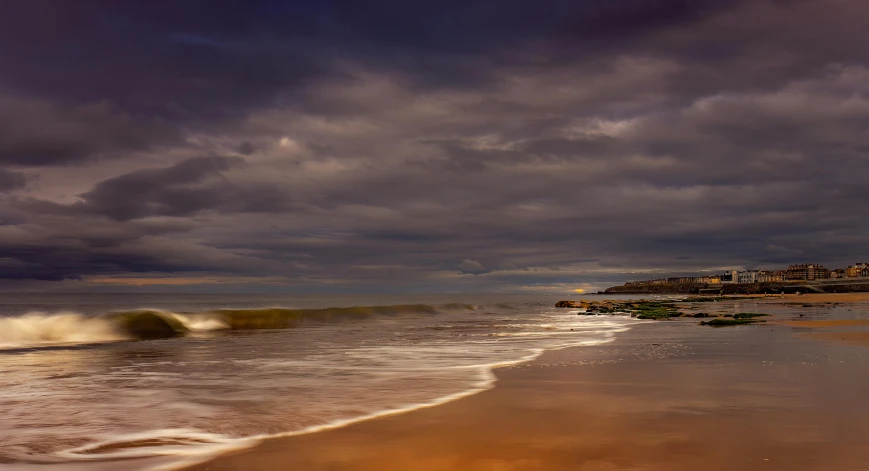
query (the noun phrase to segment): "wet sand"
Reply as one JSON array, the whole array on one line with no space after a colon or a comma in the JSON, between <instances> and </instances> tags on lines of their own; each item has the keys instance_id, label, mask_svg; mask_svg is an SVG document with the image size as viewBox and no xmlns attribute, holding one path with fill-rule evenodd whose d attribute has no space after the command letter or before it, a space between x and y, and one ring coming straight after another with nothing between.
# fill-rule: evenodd
<instances>
[{"instance_id":1,"label":"wet sand","mask_svg":"<svg viewBox=\"0 0 869 471\"><path fill-rule=\"evenodd\" d=\"M849 344L861 346L869 346L869 332L813 332L804 334L805 337L815 339L846 343Z\"/></svg>"},{"instance_id":2,"label":"wet sand","mask_svg":"<svg viewBox=\"0 0 869 471\"><path fill-rule=\"evenodd\" d=\"M787 321L773 321L778 324L797 328L803 338L836 342L865 347L869 346L869 318L865 318L869 308L869 293L849 293L844 294L807 295L801 296L799 306L819 306L823 305L838 309L840 315L848 313L848 318L798 319ZM858 318L853 318L855 312Z\"/></svg>"},{"instance_id":3,"label":"wet sand","mask_svg":"<svg viewBox=\"0 0 869 471\"><path fill-rule=\"evenodd\" d=\"M836 327L848 327L869 326L869 319L843 319L839 320L817 320L795 321L782 321L777 323L794 327L811 328Z\"/></svg>"},{"instance_id":4,"label":"wet sand","mask_svg":"<svg viewBox=\"0 0 869 471\"><path fill-rule=\"evenodd\" d=\"M823 303L854 303L869 302L869 293L861 293L812 293L801 295L787 294L789 295L772 295L762 298L765 302L776 303L812 304Z\"/></svg>"},{"instance_id":5,"label":"wet sand","mask_svg":"<svg viewBox=\"0 0 869 471\"><path fill-rule=\"evenodd\" d=\"M869 470L869 374L869 348L851 343L818 341L803 337L806 328L789 325L769 324L716 329L698 326L695 321L681 320L640 325L611 344L549 352L527 364L496 370L499 381L494 389L441 406L373 420L330 431L267 441L254 449L216 459L192 469L216 471L243 470L413 470L524 471L561 470L596 471L629 470L693 471L700 470Z\"/></svg>"}]
</instances>

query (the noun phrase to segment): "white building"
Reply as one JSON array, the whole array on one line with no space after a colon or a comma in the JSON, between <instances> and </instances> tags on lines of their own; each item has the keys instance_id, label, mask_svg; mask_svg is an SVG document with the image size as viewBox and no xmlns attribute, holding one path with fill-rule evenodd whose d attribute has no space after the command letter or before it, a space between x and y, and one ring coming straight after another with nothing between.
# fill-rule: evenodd
<instances>
[{"instance_id":1,"label":"white building","mask_svg":"<svg viewBox=\"0 0 869 471\"><path fill-rule=\"evenodd\" d=\"M759 271L757 270L748 270L744 271L738 271L737 276L738 283L743 284L743 283L748 284L755 283L758 281L758 277Z\"/></svg>"}]
</instances>

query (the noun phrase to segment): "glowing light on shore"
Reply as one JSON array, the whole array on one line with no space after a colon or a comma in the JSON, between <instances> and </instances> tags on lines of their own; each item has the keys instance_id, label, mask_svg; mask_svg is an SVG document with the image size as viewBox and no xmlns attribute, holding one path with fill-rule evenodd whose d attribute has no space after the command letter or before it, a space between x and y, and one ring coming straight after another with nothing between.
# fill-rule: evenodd
<instances>
[{"instance_id":1,"label":"glowing light on shore","mask_svg":"<svg viewBox=\"0 0 869 471\"><path fill-rule=\"evenodd\" d=\"M585 292L585 289L580 288L576 288L578 289L573 290L577 293L581 294Z\"/></svg>"}]
</instances>

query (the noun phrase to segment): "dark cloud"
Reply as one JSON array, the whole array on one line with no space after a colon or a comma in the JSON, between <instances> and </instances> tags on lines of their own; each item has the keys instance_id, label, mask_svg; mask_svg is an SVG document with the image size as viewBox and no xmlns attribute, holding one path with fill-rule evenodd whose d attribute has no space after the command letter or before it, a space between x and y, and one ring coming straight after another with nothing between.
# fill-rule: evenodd
<instances>
[{"instance_id":1,"label":"dark cloud","mask_svg":"<svg viewBox=\"0 0 869 471\"><path fill-rule=\"evenodd\" d=\"M306 86L320 79L353 80L353 74L340 64L360 63L408 78L423 89L490 85L502 79L502 73L517 68L553 68L566 63L582 63L591 70L607 67L619 54L689 57L694 60L736 60L753 56L746 44L781 31L790 39L808 41L812 36L795 23L809 18L788 16L789 7L779 2L625 0L617 2L582 2L548 1L531 5L527 1L407 2L388 0L360 2L195 1L169 6L162 2L127 4L97 0L77 2L42 0L20 4L0 21L0 47L6 87L57 100L80 103L109 102L135 115L154 115L194 123L242 116L251 107L304 104ZM825 62L847 57L841 47L816 42L813 49L823 48ZM686 86L720 78L713 67L700 67L693 73L707 75L679 85ZM751 29L742 20L743 16L763 16L762 27ZM732 38L735 32L748 36L745 40ZM784 45L781 41L766 44L766 48ZM773 25L773 20L791 24Z\"/></svg>"},{"instance_id":2,"label":"dark cloud","mask_svg":"<svg viewBox=\"0 0 869 471\"><path fill-rule=\"evenodd\" d=\"M253 154L256 150L256 148L252 143L245 141L245 142L240 143L238 152L243 155L249 155Z\"/></svg>"},{"instance_id":3,"label":"dark cloud","mask_svg":"<svg viewBox=\"0 0 869 471\"><path fill-rule=\"evenodd\" d=\"M20 172L18 172L0 169L0 192L7 192L23 188L27 185L29 180L28 176Z\"/></svg>"},{"instance_id":4,"label":"dark cloud","mask_svg":"<svg viewBox=\"0 0 869 471\"><path fill-rule=\"evenodd\" d=\"M267 271L268 267L260 260L224 252L191 241L169 237L190 231L196 225L190 222L168 219L156 219L134 222L115 222L98 217L78 214L67 216L26 215L27 220L15 225L0 225L0 237L3 241L0 251L0 279L64 280L99 275L163 273L168 274L199 272L231 274Z\"/></svg>"},{"instance_id":5,"label":"dark cloud","mask_svg":"<svg viewBox=\"0 0 869 471\"><path fill-rule=\"evenodd\" d=\"M190 158L169 167L139 170L100 182L90 191L81 195L81 202L72 205L69 209L103 215L118 221L124 221L159 216L184 217L208 210L234 212L262 212L285 211L291 208L285 193L277 189L260 186L256 188L232 181L223 174L228 170L245 166L245 161L238 157L214 157Z\"/></svg>"},{"instance_id":6,"label":"dark cloud","mask_svg":"<svg viewBox=\"0 0 869 471\"><path fill-rule=\"evenodd\" d=\"M184 254L171 251L155 252L145 243L138 243L110 249L91 246L84 246L64 240L35 241L20 245L7 245L0 249L0 279L29 279L55 281L70 279L79 279L83 276L94 275L111 275L135 273L183 273L208 271L213 272L226 272L229 265L234 267L236 272L245 269L243 264L231 265L237 261L230 258L210 260L197 250L196 246L186 246ZM181 258L168 257L169 253Z\"/></svg>"},{"instance_id":7,"label":"dark cloud","mask_svg":"<svg viewBox=\"0 0 869 471\"><path fill-rule=\"evenodd\" d=\"M484 273L487 271L483 265L479 262L474 260L468 259L463 259L459 264L459 268L462 272L467 273L475 274Z\"/></svg>"},{"instance_id":8,"label":"dark cloud","mask_svg":"<svg viewBox=\"0 0 869 471\"><path fill-rule=\"evenodd\" d=\"M0 94L0 164L31 167L79 164L102 158L120 158L134 152L149 150L159 146L179 142L177 131L172 129L159 119L147 119L134 116L106 102L83 105L70 105L53 103L31 97Z\"/></svg>"},{"instance_id":9,"label":"dark cloud","mask_svg":"<svg viewBox=\"0 0 869 471\"><path fill-rule=\"evenodd\" d=\"M841 265L867 256L869 225L859 216L868 196L864 179L869 169L869 37L864 33L867 5L857 0L754 1L627 0L615 2L521 1L381 2L192 1L181 4L35 1L12 6L0 21L0 142L0 277L52 280L111 275L283 276L288 289L436 290L554 289L604 285L629 278L785 264L805 260Z\"/></svg>"},{"instance_id":10,"label":"dark cloud","mask_svg":"<svg viewBox=\"0 0 869 471\"><path fill-rule=\"evenodd\" d=\"M155 116L192 123L240 116L245 106L271 104L279 91L292 89L307 80L330 73L314 51L306 50L303 45L283 42L309 21L292 8L282 14L266 2L187 2L183 5L149 2L126 5L97 0L72 3L60 1L39 1L18 5L0 20L0 63L6 71L3 82L7 87L64 102L91 103L106 101L136 115ZM277 22L282 22L284 30L278 35Z\"/></svg>"}]
</instances>

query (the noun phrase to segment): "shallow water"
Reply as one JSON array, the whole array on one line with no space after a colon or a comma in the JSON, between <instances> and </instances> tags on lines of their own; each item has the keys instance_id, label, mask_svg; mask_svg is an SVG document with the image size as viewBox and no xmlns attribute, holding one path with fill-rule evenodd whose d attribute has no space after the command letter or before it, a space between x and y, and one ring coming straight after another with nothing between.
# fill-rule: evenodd
<instances>
[{"instance_id":1,"label":"shallow water","mask_svg":"<svg viewBox=\"0 0 869 471\"><path fill-rule=\"evenodd\" d=\"M447 401L491 387L491 367L530 360L546 349L607 343L639 321L623 317L576 316L574 311L553 308L556 298L519 296L188 296L58 295L33 298L24 295L6 298L0 308L0 389L0 463L5 468L115 469L121 459L125 469L171 468L231 450L252 446L268 436L301 433ZM323 317L319 315L285 329L227 330L216 310L277 307L308 309L312 308L407 305L401 309L352 309L357 315ZM106 319L109 312L142 308L157 309L190 328L180 337L133 341Z\"/></svg>"}]
</instances>

